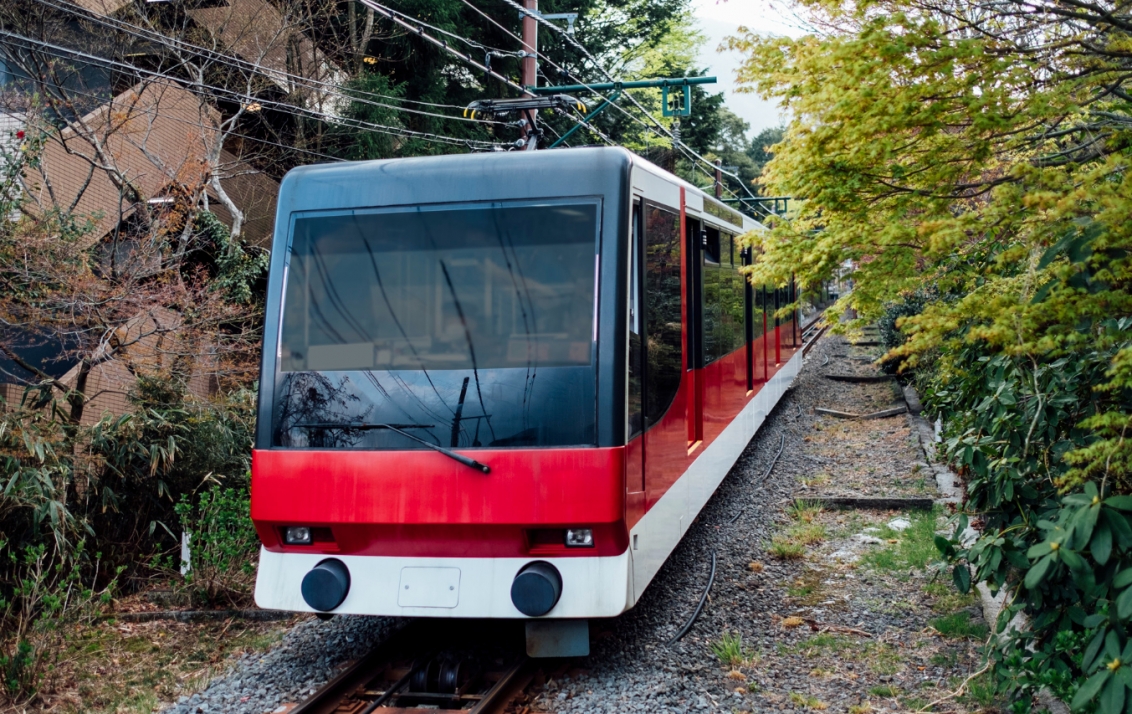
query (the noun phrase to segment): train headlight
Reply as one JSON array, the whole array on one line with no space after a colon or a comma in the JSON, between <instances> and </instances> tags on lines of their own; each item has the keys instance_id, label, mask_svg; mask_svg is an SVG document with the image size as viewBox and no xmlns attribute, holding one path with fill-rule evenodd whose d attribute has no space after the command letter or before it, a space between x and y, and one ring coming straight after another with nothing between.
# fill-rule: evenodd
<instances>
[{"instance_id":1,"label":"train headlight","mask_svg":"<svg viewBox=\"0 0 1132 714\"><path fill-rule=\"evenodd\" d=\"M589 528L575 528L566 530L565 539L565 545L568 547L594 547L593 531Z\"/></svg>"},{"instance_id":2,"label":"train headlight","mask_svg":"<svg viewBox=\"0 0 1132 714\"><path fill-rule=\"evenodd\" d=\"M287 527L285 531L285 543L289 545L310 545L313 541L310 527L296 526L298 527Z\"/></svg>"}]
</instances>

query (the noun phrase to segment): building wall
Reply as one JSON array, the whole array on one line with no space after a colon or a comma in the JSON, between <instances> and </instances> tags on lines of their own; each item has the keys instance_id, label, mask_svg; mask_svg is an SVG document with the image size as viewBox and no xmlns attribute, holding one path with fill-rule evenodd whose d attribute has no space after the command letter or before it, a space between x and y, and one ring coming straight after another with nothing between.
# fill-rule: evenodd
<instances>
[{"instance_id":1,"label":"building wall","mask_svg":"<svg viewBox=\"0 0 1132 714\"><path fill-rule=\"evenodd\" d=\"M163 82L140 85L118 95L110 103L81 118L81 129L66 129L45 144L39 170L29 170L25 178L34 200L39 207L57 207L94 218L93 239L101 238L137 208L124 187L115 184L115 174L138 193L143 201L160 194L171 184L201 186L208 178L207 152L217 139L215 112L177 84ZM108 158L113 170L103 169ZM95 147L95 141L103 147L101 154Z\"/></svg>"}]
</instances>

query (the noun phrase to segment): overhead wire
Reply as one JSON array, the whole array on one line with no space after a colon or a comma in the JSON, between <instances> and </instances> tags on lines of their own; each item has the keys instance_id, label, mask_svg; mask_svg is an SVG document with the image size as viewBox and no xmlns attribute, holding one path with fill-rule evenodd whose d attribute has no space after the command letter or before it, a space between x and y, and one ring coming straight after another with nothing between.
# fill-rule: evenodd
<instances>
[{"instance_id":1,"label":"overhead wire","mask_svg":"<svg viewBox=\"0 0 1132 714\"><path fill-rule=\"evenodd\" d=\"M244 72L251 72L273 80L277 77L286 79L307 89L354 102L420 115L466 122L476 122L480 121L461 116L449 115L374 101L370 97L443 108L464 109L460 106L419 101L357 89L343 91L338 84L275 69L267 69L257 63L210 48L194 44L118 18L101 15L69 3L57 4L51 0L36 0L40 5L69 13L140 39L157 43L202 55L205 60ZM506 125L502 122L488 121L487 123Z\"/></svg>"},{"instance_id":2,"label":"overhead wire","mask_svg":"<svg viewBox=\"0 0 1132 714\"><path fill-rule=\"evenodd\" d=\"M571 78L578 84L584 86L593 94L604 101L608 101L617 109L625 113L624 109L619 106L607 96L587 84L582 80L571 73L565 68L555 62L536 48L534 53L536 57L542 60L556 69L562 74ZM513 32L468 0L460 0L467 6L509 36L522 44L524 40ZM593 125L587 122L583 122L585 126L611 145L618 145L602 133ZM634 117L627 115L632 119L646 126Z\"/></svg>"},{"instance_id":3,"label":"overhead wire","mask_svg":"<svg viewBox=\"0 0 1132 714\"><path fill-rule=\"evenodd\" d=\"M109 18L89 11L79 12L78 6L70 5L62 6L46 0L36 0L41 4L83 16L87 19L146 40L168 44L202 53L215 62L243 71L252 71L269 78L278 75L315 90L349 101L443 119L452 119L460 121L482 121L408 108L369 100L367 96L374 96L395 101L416 101L359 90L343 93L336 84L287 72L268 70L241 58L161 34L147 28L115 18ZM488 46L375 2L362 0L363 4L391 19L456 56L524 93L524 88L464 55L448 47L446 42L439 41L423 33L423 27L495 55L521 56L522 52L509 52ZM711 180L715 178L696 166L696 159L714 168L712 164L673 135L630 95L626 96L663 131L667 133L676 148L686 155L692 154L693 166ZM612 75L581 45L555 25L535 14L536 20L562 35L568 42L581 51L607 77L612 79ZM469 7L511 37L522 42L520 38L468 0L461 0ZM628 117L648 130L656 132L598 91L591 88L592 92L610 103ZM538 56L565 75L586 86L584 82L543 54L536 52ZM587 123L586 127L608 144L616 144L594 126ZM433 103L416 102L425 105L461 108L456 105L437 105ZM522 12L526 12L523 8L510 0L504 0ZM487 121L492 124L507 125L503 122ZM458 142L480 141L452 139ZM478 142L485 146L492 142ZM733 173L723 172L737 179ZM429 132L416 132L422 135Z\"/></svg>"},{"instance_id":4,"label":"overhead wire","mask_svg":"<svg viewBox=\"0 0 1132 714\"><path fill-rule=\"evenodd\" d=\"M622 94L647 117L671 140L676 148L686 155L690 155L699 161L738 181L744 188L751 199L758 199L746 186L738 175L722 169L685 144L659 121L628 92ZM507 4L525 14L530 14L535 21L547 27L564 38L564 40L576 48L611 82L618 82L585 47L578 42L566 31L536 13L532 13L514 0L502 0ZM466 4L471 4L469 0L461 0ZM615 108L620 108L614 103Z\"/></svg>"},{"instance_id":5,"label":"overhead wire","mask_svg":"<svg viewBox=\"0 0 1132 714\"><path fill-rule=\"evenodd\" d=\"M244 139L249 141L273 146L287 150L307 154L322 159L335 162L343 162L349 160L344 158L311 150L284 144L267 139L238 132L233 130L224 132L229 136ZM204 131L218 131L216 126L194 121L171 114L163 114L161 118ZM103 95L71 89L67 89L69 94L105 102L107 98Z\"/></svg>"},{"instance_id":6,"label":"overhead wire","mask_svg":"<svg viewBox=\"0 0 1132 714\"><path fill-rule=\"evenodd\" d=\"M665 132L675 148L692 161L693 168L714 181L714 177L697 166L701 163L714 169L718 167L686 145L676 136L670 132L644 107L628 92L623 93L638 109L652 120L661 130ZM604 94L542 53L536 50L534 54L559 71L559 73L573 79L575 83L585 87L593 94L605 101L628 118L659 137L661 134L619 105L616 100ZM565 37L568 42L583 52L586 57L612 82L618 81L581 45L571 37L568 33L536 13L531 14L537 21ZM476 6L469 0L460 0L466 5L512 38L522 42L521 38ZM586 128L596 133L609 144L615 143L602 133L593 124L585 123ZM504 0L523 15L529 11L511 0ZM737 179L742 184L742 179L729 172L722 172ZM734 197L738 197L733 190L727 187Z\"/></svg>"},{"instance_id":7,"label":"overhead wire","mask_svg":"<svg viewBox=\"0 0 1132 714\"><path fill-rule=\"evenodd\" d=\"M644 107L628 92L623 93L638 109L652 120L673 141L673 146L691 160L692 168L714 182L715 176L702 169L701 165L714 169L720 168L689 147L676 136L670 132ZM648 131L661 136L654 128L650 127L619 105L615 99L605 95L542 53L536 50L535 54L557 70L611 105L615 109ZM618 82L595 58L566 31L536 13L532 13L533 18L562 36L572 45L583 52L586 57L611 81ZM460 0L466 5L508 35L521 42L523 40L475 5L469 0ZM586 127L600 136L603 140L612 145L617 145L592 124L586 123ZM757 200L738 176L722 169L721 173L737 180L745 189L750 197ZM504 0L523 15L529 11L512 0ZM737 200L744 200L732 189L724 183L721 187Z\"/></svg>"},{"instance_id":8,"label":"overhead wire","mask_svg":"<svg viewBox=\"0 0 1132 714\"><path fill-rule=\"evenodd\" d=\"M381 7L386 11L397 15L407 20L411 20L419 26L428 28L436 32L460 41L470 46L472 46L485 52L490 52L506 56L522 56L522 51L510 51L488 46L426 22L421 19L382 5ZM379 4L375 2L374 5Z\"/></svg>"},{"instance_id":9,"label":"overhead wire","mask_svg":"<svg viewBox=\"0 0 1132 714\"><path fill-rule=\"evenodd\" d=\"M364 95L386 98L396 101L416 101L362 91L343 94L335 84L286 72L269 71L240 58L164 35L123 20L109 19L88 11L86 18L144 39L174 45L207 54L214 61L242 71L254 71L264 76L280 75L318 91L317 86L330 88L326 93L351 101L444 119L473 120L403 107L367 100ZM496 55L522 56L522 52L508 52L493 48L370 0L359 0L366 6L509 86L527 95L525 88L465 55L423 32L424 27L471 46ZM304 113L319 118L331 118L355 126L394 135L405 135L473 148L500 148L492 142L459 138L331 116L305 108ZM627 91L625 96L671 140L675 148L691 160L693 168L712 181L715 177L701 169L699 163L714 169L719 168L683 142L660 122ZM573 79L648 131L657 132L612 100L542 53L536 51L536 55L564 75ZM613 82L617 81L588 50L562 29L537 14L532 14L535 20L557 33L578 50L604 75ZM462 2L512 38L522 42L521 38L468 0ZM609 145L618 145L591 123L584 124ZM247 96L230 89L205 85L214 91L242 97ZM752 199L757 199L736 174L720 169L723 174L738 180ZM296 106L257 98L260 104L267 103L293 110ZM527 10L512 0L503 0L524 14ZM42 4L59 9L65 9L46 0L36 0ZM740 198L731 188L724 187L734 198ZM59 48L66 52L85 54L69 48ZM127 64L133 71L146 72L141 68ZM76 6L66 6L66 11L75 12ZM106 58L97 58L104 62L115 62ZM455 105L432 105L459 108ZM295 117L303 115L290 110ZM24 41L41 42L29 38ZM557 135L549 124L547 128Z\"/></svg>"},{"instance_id":10,"label":"overhead wire","mask_svg":"<svg viewBox=\"0 0 1132 714\"><path fill-rule=\"evenodd\" d=\"M97 21L106 26L121 26L143 30L149 33L163 44L175 44L206 53L233 60L237 64L255 65L235 55L226 55L214 49L192 44L181 39L162 34L153 30L120 19L116 17L105 16L75 5L65 4L51 4L45 0L35 0L39 3L53 8L84 15L88 20ZM366 90L359 93L370 96L433 107L441 108L464 109L461 105L438 103L387 95ZM325 86L335 88L337 84L273 69L265 73Z\"/></svg>"},{"instance_id":11,"label":"overhead wire","mask_svg":"<svg viewBox=\"0 0 1132 714\"><path fill-rule=\"evenodd\" d=\"M499 145L487 141L467 139L391 126L344 117L331 117L320 112L279 101L242 93L228 88L205 84L196 85L220 95L228 95L229 99L236 98L243 108L254 104L278 107L279 112L297 117L331 121L350 128L364 129L390 135L417 138L427 141L490 150ZM142 75L146 75L168 81L173 79L166 74L70 48L64 47L42 40L27 37L1 29L0 36L54 51L46 53L64 59L69 56L120 68Z\"/></svg>"},{"instance_id":12,"label":"overhead wire","mask_svg":"<svg viewBox=\"0 0 1132 714\"><path fill-rule=\"evenodd\" d=\"M422 30L425 26L452 37L456 37L472 45L476 45L487 50L485 46L423 22L414 17L387 7L378 3L374 0L359 0L363 5L383 14L387 18L407 29L414 31L420 37L482 71L485 75L493 77L524 95L531 95L528 91L519 84L495 71L485 64L481 64L468 55L462 54L447 45L447 43L432 37ZM521 53L507 53L500 51L498 53L521 57ZM417 23L417 27L413 27L413 22Z\"/></svg>"},{"instance_id":13,"label":"overhead wire","mask_svg":"<svg viewBox=\"0 0 1132 714\"><path fill-rule=\"evenodd\" d=\"M630 114L614 100L554 61L549 57L536 49L534 55L556 69L562 74L574 80L576 84L581 85L596 96L608 102L623 114L649 131L660 135L656 130L643 123L640 119ZM512 38L522 43L522 39L475 5L469 0L460 0L466 5ZM568 33L564 35L570 43L583 51L586 55L610 81L617 82L609 72L604 69L584 48L570 37ZM562 29L535 13L531 15L540 23L558 32L563 33ZM528 13L527 9L511 1L510 4L522 14ZM638 108L652 118L647 109L637 104Z\"/></svg>"},{"instance_id":14,"label":"overhead wire","mask_svg":"<svg viewBox=\"0 0 1132 714\"><path fill-rule=\"evenodd\" d=\"M427 24L417 18L392 9L378 3L374 0L358 0L366 7L372 9L401 26L416 33L420 37L487 74L525 95L530 94L526 89L509 78L502 75L474 59L469 55L463 54L451 47L445 42L425 33L423 29ZM443 31L445 35L459 37L447 31ZM432 26L427 25L432 29L437 29Z\"/></svg>"}]
</instances>

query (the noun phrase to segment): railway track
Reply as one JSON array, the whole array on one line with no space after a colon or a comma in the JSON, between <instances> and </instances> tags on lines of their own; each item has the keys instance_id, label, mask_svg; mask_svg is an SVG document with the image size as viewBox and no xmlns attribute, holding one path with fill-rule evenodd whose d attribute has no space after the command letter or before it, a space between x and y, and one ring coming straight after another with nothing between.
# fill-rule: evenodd
<instances>
[{"instance_id":1,"label":"railway track","mask_svg":"<svg viewBox=\"0 0 1132 714\"><path fill-rule=\"evenodd\" d=\"M478 714L500 714L506 710L507 704L527 686L536 671L523 649L522 629L497 622L419 620L411 622L363 658L351 665L307 699L293 708L280 710L292 714L385 714L436 709L463 711Z\"/></svg>"},{"instance_id":2,"label":"railway track","mask_svg":"<svg viewBox=\"0 0 1132 714\"><path fill-rule=\"evenodd\" d=\"M803 353L807 353L826 330L828 328L828 324L824 318L824 309L802 328L802 333Z\"/></svg>"}]
</instances>

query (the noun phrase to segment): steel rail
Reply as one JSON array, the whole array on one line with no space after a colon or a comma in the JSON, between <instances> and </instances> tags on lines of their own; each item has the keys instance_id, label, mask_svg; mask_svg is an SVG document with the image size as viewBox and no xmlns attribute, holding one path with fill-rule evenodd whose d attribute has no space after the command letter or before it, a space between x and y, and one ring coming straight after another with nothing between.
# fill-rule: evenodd
<instances>
[{"instance_id":1,"label":"steel rail","mask_svg":"<svg viewBox=\"0 0 1132 714\"><path fill-rule=\"evenodd\" d=\"M509 702L523 690L533 677L535 671L531 659L521 655L502 670L481 670L452 692L426 692L410 691L411 684L423 668L428 668L444 656L444 649L436 646L420 649L420 640L429 637L426 623L419 620L407 625L329 681L291 711L290 714L334 714L347 711L357 714L372 714L387 710L401 712L420 707L421 711L439 707L474 714L501 714ZM412 665L394 683L377 685L378 678L398 662L412 661ZM474 662L474 658L466 657L463 661Z\"/></svg>"}]
</instances>

